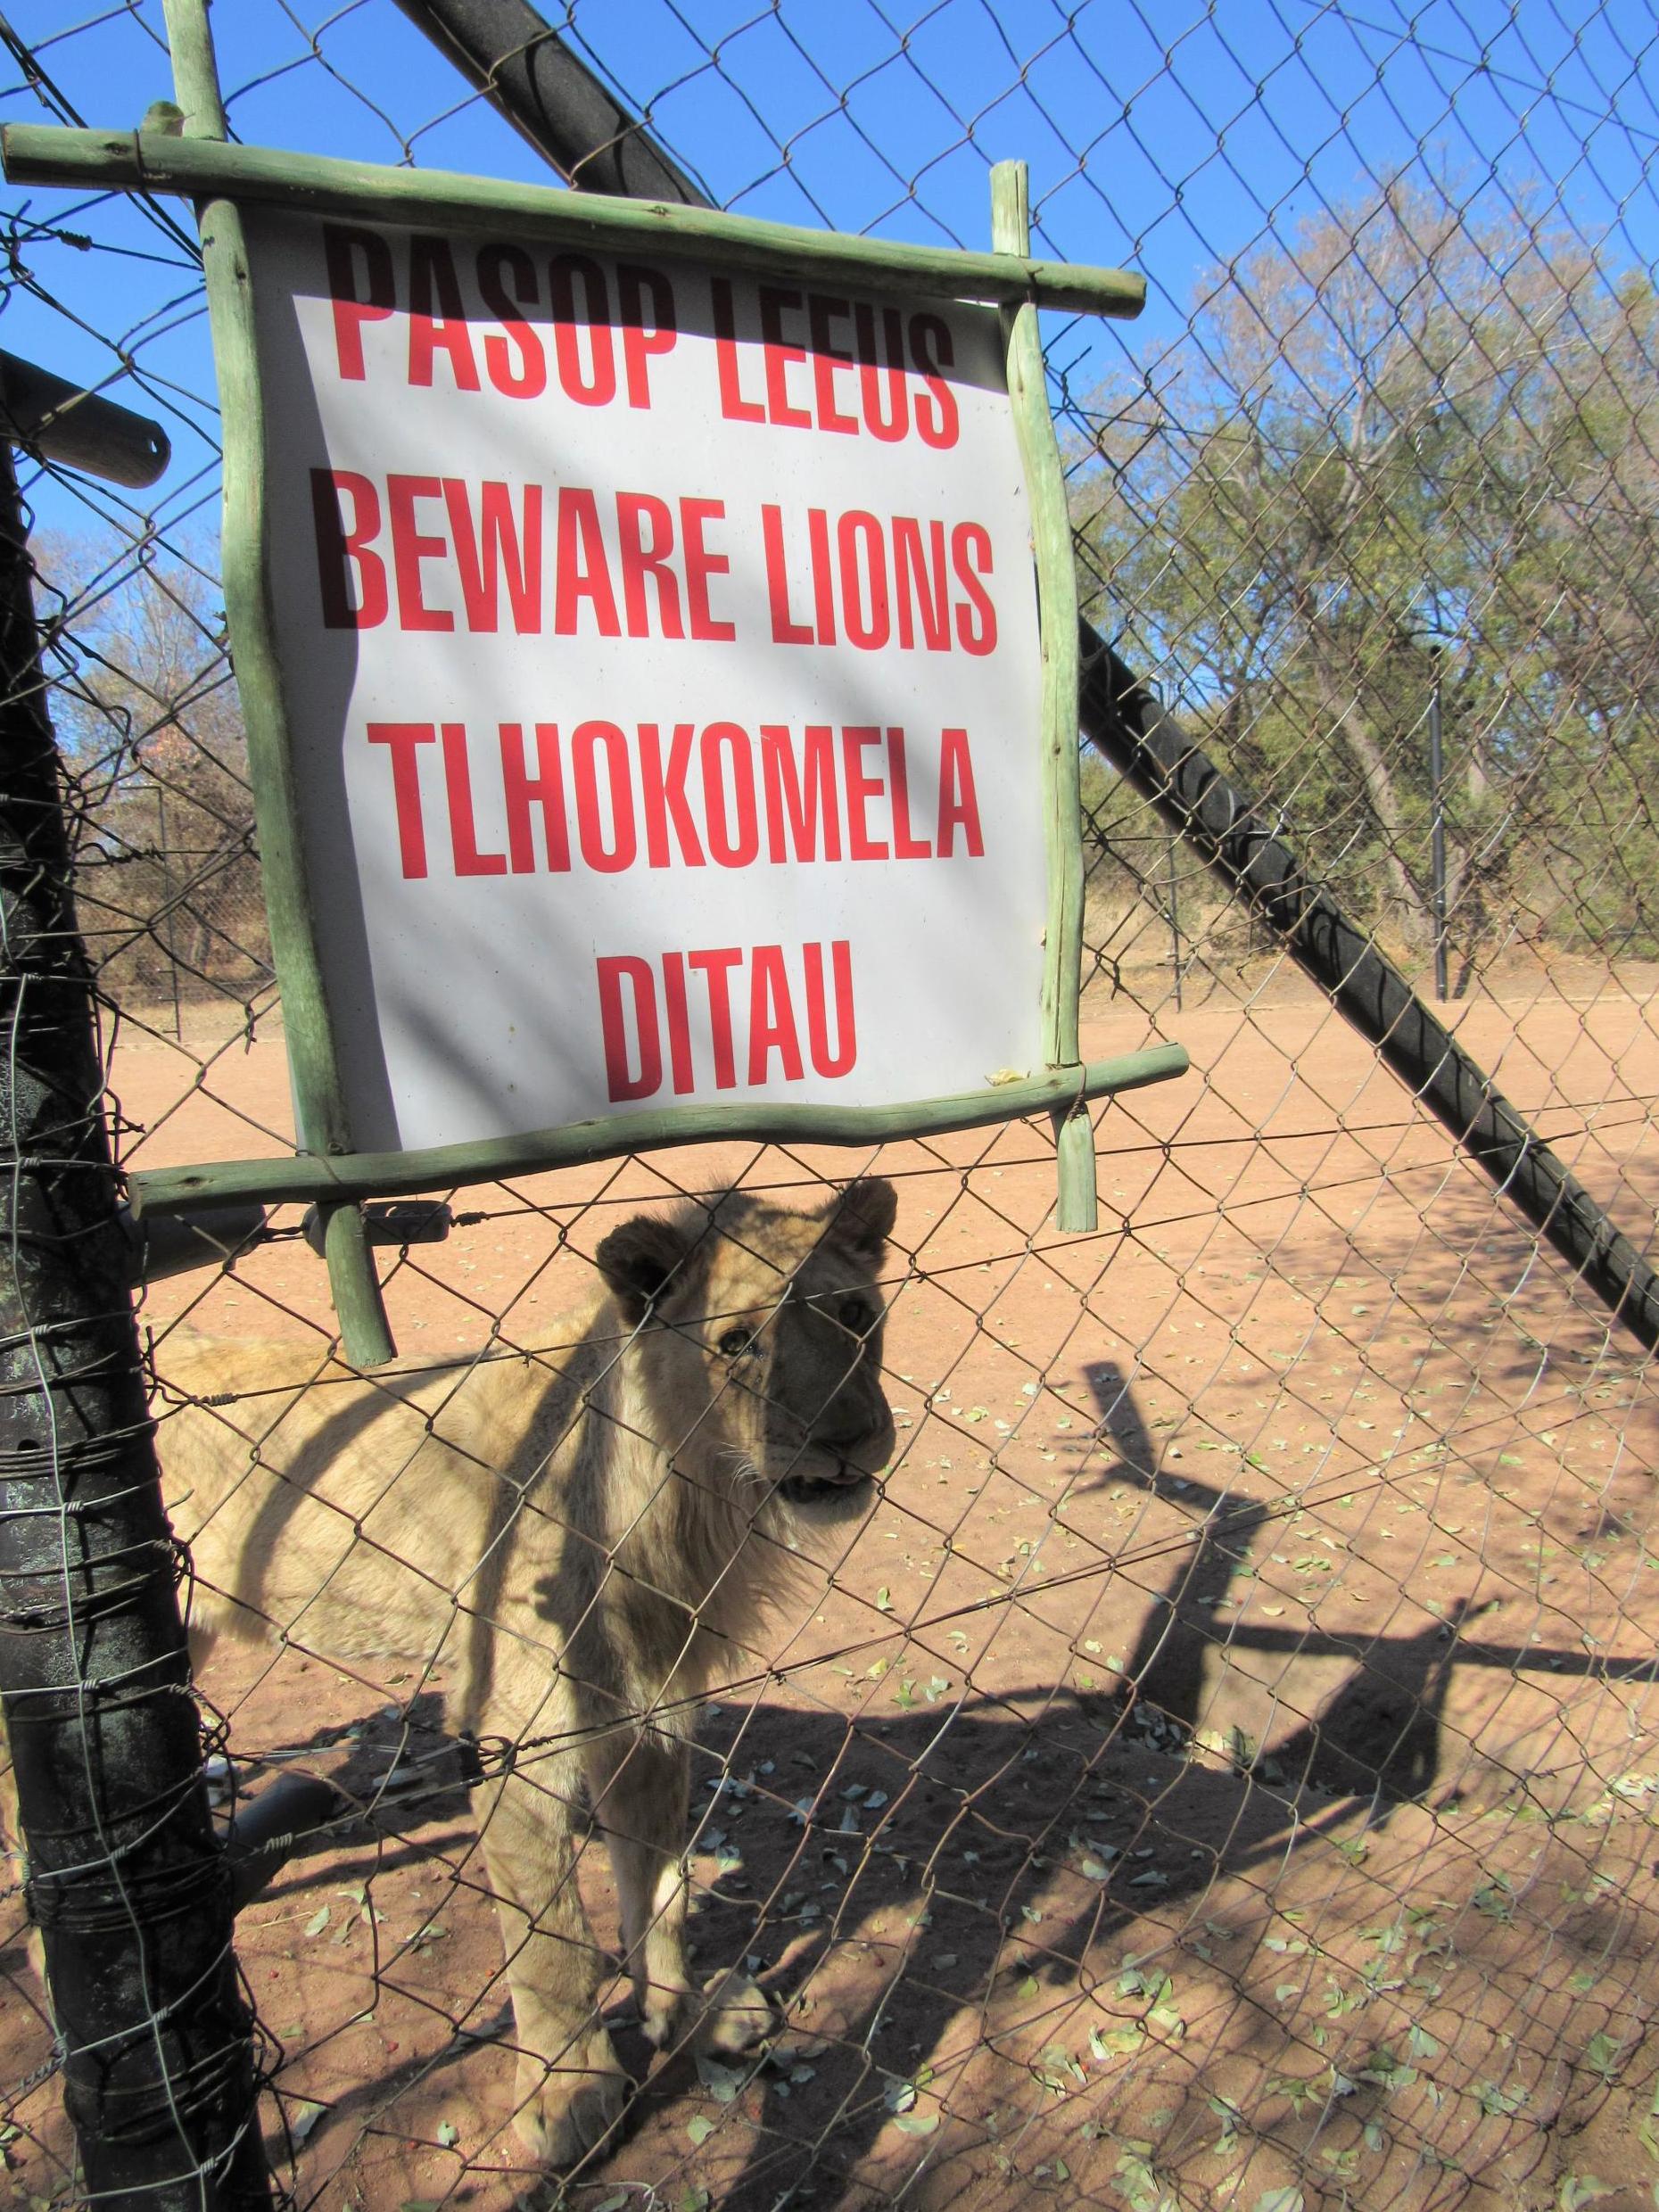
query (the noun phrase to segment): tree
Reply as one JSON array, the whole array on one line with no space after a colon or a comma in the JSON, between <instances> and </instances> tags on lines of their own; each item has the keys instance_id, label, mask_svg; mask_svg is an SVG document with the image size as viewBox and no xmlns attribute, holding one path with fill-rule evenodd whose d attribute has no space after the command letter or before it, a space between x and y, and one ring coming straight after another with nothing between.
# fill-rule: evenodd
<instances>
[{"instance_id":1,"label":"tree","mask_svg":"<svg viewBox=\"0 0 1659 2212\"><path fill-rule=\"evenodd\" d=\"M152 558L153 549L84 539L48 539L40 552L42 620L58 683L53 708L77 799L77 896L83 930L111 993L132 1007L230 993L243 998L270 978L269 943L260 890L244 738L216 589L206 564L177 552Z\"/></svg>"},{"instance_id":2,"label":"tree","mask_svg":"<svg viewBox=\"0 0 1659 2212\"><path fill-rule=\"evenodd\" d=\"M1647 280L1610 278L1577 234L1545 219L1527 196L1494 201L1416 176L1393 178L1366 201L1313 215L1201 284L1185 334L1094 396L1071 457L1088 602L1133 660L1160 674L1180 710L1247 785L1279 807L1312 863L1354 910L1413 953L1429 941L1429 800L1424 729L1436 638L1456 641L1440 658L1452 784L1447 798L1453 937L1466 954L1504 926L1603 937L1658 920L1659 841L1645 794L1653 759L1643 716L1659 650L1659 403L1654 359L1659 312Z\"/></svg>"}]
</instances>

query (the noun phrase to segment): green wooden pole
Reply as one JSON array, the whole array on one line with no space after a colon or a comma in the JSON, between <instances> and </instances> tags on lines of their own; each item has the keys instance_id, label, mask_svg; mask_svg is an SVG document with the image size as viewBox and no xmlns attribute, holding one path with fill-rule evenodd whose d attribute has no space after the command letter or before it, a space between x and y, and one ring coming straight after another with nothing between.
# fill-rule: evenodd
<instances>
[{"instance_id":1,"label":"green wooden pole","mask_svg":"<svg viewBox=\"0 0 1659 2212\"><path fill-rule=\"evenodd\" d=\"M582 193L433 170L396 168L218 142L223 131L180 137L156 131L103 131L12 123L0 132L0 156L12 182L267 202L296 211L360 221L521 236L611 252L707 261L767 277L998 303L1028 301L1061 310L1133 318L1144 306L1145 281L1133 273L810 230L702 209Z\"/></svg>"},{"instance_id":2,"label":"green wooden pole","mask_svg":"<svg viewBox=\"0 0 1659 2212\"><path fill-rule=\"evenodd\" d=\"M263 890L269 918L302 1148L325 1154L350 1152L351 1134L301 847L299 795L268 588L266 422L249 262L240 209L221 197L198 208L224 434L223 568L225 590L258 814ZM330 1283L347 1361L365 1368L384 1364L396 1353L361 1220L356 1229L331 1221L325 1245ZM178 104L189 138L164 138L170 146L215 145L226 127L205 0L163 0Z\"/></svg>"},{"instance_id":3,"label":"green wooden pole","mask_svg":"<svg viewBox=\"0 0 1659 2212\"><path fill-rule=\"evenodd\" d=\"M790 1144L864 1144L942 1134L1011 1119L1179 1077L1188 1071L1188 1054L1180 1045L1165 1044L1110 1060L1054 1069L1030 1079L928 1101L865 1108L760 1102L729 1106L684 1106L598 1118L517 1136L475 1141L417 1151L267 1158L153 1170L131 1177L132 1205L136 1218L240 1202L335 1204L374 1195L397 1196L553 1169L679 1145L742 1139Z\"/></svg>"},{"instance_id":4,"label":"green wooden pole","mask_svg":"<svg viewBox=\"0 0 1659 2212\"><path fill-rule=\"evenodd\" d=\"M1060 457L1050 410L1036 304L1030 299L1003 312L1009 389L1030 503L1042 633L1041 749L1048 880L1048 909L1043 991L1044 1057L1051 1069L1074 1065L1078 1056L1078 1003L1084 899L1079 784L1077 605L1070 524ZM1057 1226L1066 1232L1092 1233L1099 1224L1093 1126L1083 1094L1049 1108L1057 1145ZM1028 171L1023 161L995 164L991 174L993 240L999 251L1023 258L1029 252Z\"/></svg>"}]
</instances>

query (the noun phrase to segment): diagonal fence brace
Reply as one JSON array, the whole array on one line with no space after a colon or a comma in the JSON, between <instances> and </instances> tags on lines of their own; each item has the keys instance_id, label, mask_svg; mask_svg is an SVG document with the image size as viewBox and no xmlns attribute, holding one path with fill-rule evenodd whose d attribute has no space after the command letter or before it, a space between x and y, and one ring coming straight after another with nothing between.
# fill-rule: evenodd
<instances>
[{"instance_id":1,"label":"diagonal fence brace","mask_svg":"<svg viewBox=\"0 0 1659 2212\"><path fill-rule=\"evenodd\" d=\"M1246 898L1298 963L1515 1206L1649 1350L1659 1345L1659 1279L1630 1241L1427 1007L1367 934L1347 917L1267 824L1265 811L1232 783L1163 709L1110 647L1085 621L1080 711L1087 737L1229 887Z\"/></svg>"}]
</instances>

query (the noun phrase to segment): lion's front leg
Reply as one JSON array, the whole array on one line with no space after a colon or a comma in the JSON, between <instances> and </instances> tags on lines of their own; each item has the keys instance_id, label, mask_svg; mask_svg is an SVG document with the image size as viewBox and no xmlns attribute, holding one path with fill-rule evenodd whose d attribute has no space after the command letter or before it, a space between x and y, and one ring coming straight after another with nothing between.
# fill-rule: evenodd
<instances>
[{"instance_id":1,"label":"lion's front leg","mask_svg":"<svg viewBox=\"0 0 1659 2212\"><path fill-rule=\"evenodd\" d=\"M659 2049L670 2045L687 2021L687 2002L691 1988L684 1950L688 1897L684 1864L689 1793L689 1755L686 1745L668 1736L619 1736L605 1738L589 1757L589 1785L595 1812L604 1827L617 1885L623 1945L648 2039Z\"/></svg>"},{"instance_id":2,"label":"lion's front leg","mask_svg":"<svg viewBox=\"0 0 1659 2212\"><path fill-rule=\"evenodd\" d=\"M703 2049L737 2053L763 2038L773 2023L769 2002L747 1976L735 1969L714 1977L706 1992L696 1992L685 1957L688 1888L685 1868L689 1762L687 1745L665 1735L608 1738L590 1759L590 1785L595 1808L605 1827L618 1888L623 1939L647 2037L660 2050L691 2033Z\"/></svg>"},{"instance_id":3,"label":"lion's front leg","mask_svg":"<svg viewBox=\"0 0 1659 2212\"><path fill-rule=\"evenodd\" d=\"M622 2114L631 2086L598 2014L598 1995L607 1961L593 1938L579 1896L574 1836L575 1762L560 1759L508 1779L481 1809L483 1856L502 1927L518 2049L516 2123L520 2136L541 2163L561 2169L575 2163L603 2142Z\"/></svg>"}]
</instances>

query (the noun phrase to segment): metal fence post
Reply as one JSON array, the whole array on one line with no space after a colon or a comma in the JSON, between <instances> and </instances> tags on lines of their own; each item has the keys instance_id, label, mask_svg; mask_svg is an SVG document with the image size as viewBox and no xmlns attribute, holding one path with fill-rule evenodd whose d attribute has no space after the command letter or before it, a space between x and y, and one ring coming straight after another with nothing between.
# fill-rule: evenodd
<instances>
[{"instance_id":1,"label":"metal fence post","mask_svg":"<svg viewBox=\"0 0 1659 2212\"><path fill-rule=\"evenodd\" d=\"M86 2196L106 2212L247 2212L270 2203L256 2103L253 2026L232 1954L231 1877L210 1818L177 1595L181 1564L162 1505L103 1104L87 959L77 932L57 757L40 667L26 529L10 448L0 441L0 992L7 1047L0 1078L0 1218L6 1259L0 1278L0 1678L31 1918L40 1929L68 2109L77 2136Z\"/></svg>"},{"instance_id":2,"label":"metal fence post","mask_svg":"<svg viewBox=\"0 0 1659 2212\"><path fill-rule=\"evenodd\" d=\"M1432 640L1428 648L1431 658L1431 689L1428 728L1431 812L1432 885L1436 998L1443 1003L1449 999L1447 865L1444 811L1442 719L1442 643Z\"/></svg>"}]
</instances>

